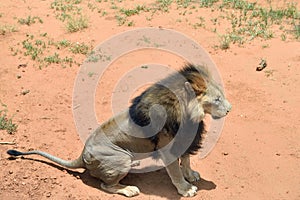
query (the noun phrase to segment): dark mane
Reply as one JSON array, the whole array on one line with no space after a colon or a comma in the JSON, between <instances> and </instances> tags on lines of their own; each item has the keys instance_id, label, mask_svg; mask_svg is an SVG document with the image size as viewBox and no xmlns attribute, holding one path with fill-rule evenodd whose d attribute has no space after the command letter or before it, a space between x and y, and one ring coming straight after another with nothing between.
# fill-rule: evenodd
<instances>
[{"instance_id":1,"label":"dark mane","mask_svg":"<svg viewBox=\"0 0 300 200\"><path fill-rule=\"evenodd\" d=\"M189 63L185 64L184 67L178 72L185 76L186 74L197 73L203 77L204 78L206 78L210 77L209 71L204 67L202 66L196 65Z\"/></svg>"},{"instance_id":2,"label":"dark mane","mask_svg":"<svg viewBox=\"0 0 300 200\"><path fill-rule=\"evenodd\" d=\"M189 63L185 64L183 68L178 72L181 73L181 74L194 72L199 73L199 72L194 64Z\"/></svg>"},{"instance_id":3,"label":"dark mane","mask_svg":"<svg viewBox=\"0 0 300 200\"><path fill-rule=\"evenodd\" d=\"M185 82L188 81L192 85L196 95L200 95L206 88L205 82L203 76L207 76L204 70L192 64L186 64L179 72L169 76L168 77L146 89L143 93L132 100L132 104L129 108L129 113L131 118L134 123L142 127L149 125L151 122L149 114L150 108L154 105L162 105L166 111L167 117L166 121L162 129L175 138L181 124L190 124L195 127L198 127L196 136L195 134L192 143L185 153L194 154L200 147L200 143L202 138L202 134L205 132L203 120L199 124L195 124L190 118L184 107L182 110L178 97L182 98L186 101L188 101L186 95ZM159 139L158 134L149 138L157 146ZM160 116L159 111L155 119L159 120L165 116ZM182 143L187 138L182 138ZM190 133L185 133L184 136L185 137Z\"/></svg>"}]
</instances>

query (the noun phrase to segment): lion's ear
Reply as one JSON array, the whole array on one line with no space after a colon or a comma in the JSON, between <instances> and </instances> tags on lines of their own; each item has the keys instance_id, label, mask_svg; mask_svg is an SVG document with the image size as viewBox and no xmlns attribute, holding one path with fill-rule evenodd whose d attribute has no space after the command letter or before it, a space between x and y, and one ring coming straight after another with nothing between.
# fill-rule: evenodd
<instances>
[{"instance_id":1,"label":"lion's ear","mask_svg":"<svg viewBox=\"0 0 300 200\"><path fill-rule=\"evenodd\" d=\"M189 98L195 97L195 95L196 95L194 90L190 83L189 82L185 82L184 86Z\"/></svg>"}]
</instances>

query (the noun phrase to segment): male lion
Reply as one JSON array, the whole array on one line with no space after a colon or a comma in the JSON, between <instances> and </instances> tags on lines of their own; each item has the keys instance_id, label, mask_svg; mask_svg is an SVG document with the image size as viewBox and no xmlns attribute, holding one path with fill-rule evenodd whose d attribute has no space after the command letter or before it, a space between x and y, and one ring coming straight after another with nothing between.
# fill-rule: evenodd
<instances>
[{"instance_id":1,"label":"male lion","mask_svg":"<svg viewBox=\"0 0 300 200\"><path fill-rule=\"evenodd\" d=\"M225 116L231 109L231 105L225 98L221 89L214 81L209 74L204 68L191 64L187 64L183 69L176 73L151 86L133 100L132 104L127 112L123 112L104 123L91 134L86 143L81 155L75 160L71 161L67 161L40 151L21 152L14 150L7 151L8 154L14 156L37 154L49 159L54 162L62 166L69 168L84 168L88 170L92 176L96 177L102 180L101 188L108 192L122 194L128 197L138 195L140 191L136 186L128 186L122 185L118 182L125 177L136 162L136 155L146 153L157 152L155 157L159 156L165 162L167 171L174 185L177 189L178 193L184 196L195 196L198 188L190 183L200 179L199 173L191 169L190 164L190 154L194 154L200 147L202 134L205 132L203 119L205 114L209 114L214 118L220 118ZM171 144L170 148L167 147Z\"/></svg>"}]
</instances>

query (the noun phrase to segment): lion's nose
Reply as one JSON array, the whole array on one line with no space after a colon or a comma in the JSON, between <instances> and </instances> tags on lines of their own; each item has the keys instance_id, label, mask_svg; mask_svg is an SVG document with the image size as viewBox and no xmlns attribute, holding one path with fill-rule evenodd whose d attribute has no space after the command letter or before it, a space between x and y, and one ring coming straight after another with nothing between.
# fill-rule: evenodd
<instances>
[{"instance_id":1,"label":"lion's nose","mask_svg":"<svg viewBox=\"0 0 300 200\"><path fill-rule=\"evenodd\" d=\"M231 111L232 107L232 106L228 101L228 106L227 113L225 114L227 114Z\"/></svg>"}]
</instances>

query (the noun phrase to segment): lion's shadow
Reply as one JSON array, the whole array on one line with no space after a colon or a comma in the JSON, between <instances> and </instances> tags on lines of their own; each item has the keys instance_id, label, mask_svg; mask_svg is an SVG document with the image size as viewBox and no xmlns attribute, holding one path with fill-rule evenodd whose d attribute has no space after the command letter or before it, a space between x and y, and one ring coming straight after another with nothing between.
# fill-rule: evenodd
<instances>
[{"instance_id":1,"label":"lion's shadow","mask_svg":"<svg viewBox=\"0 0 300 200\"><path fill-rule=\"evenodd\" d=\"M130 173L120 182L123 184L130 185L134 185L138 187L141 191L141 193L147 195L147 194L152 195L163 197L169 199L179 199L182 197L177 194L176 188L173 185L165 169L161 169L156 171L144 173ZM77 178L79 177L82 182L87 185L98 189L102 191L100 184L100 180L91 176L87 170L84 170L81 174L81 172L74 171L62 167L50 162L42 160L22 157L22 159L35 161L43 163L49 165L58 169L62 171L64 170L69 174ZM216 184L214 182L206 180L201 177L201 180L193 184L197 186L199 190L212 190L216 188Z\"/></svg>"}]
</instances>

